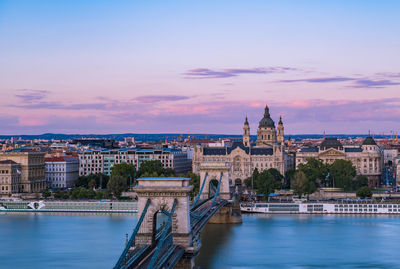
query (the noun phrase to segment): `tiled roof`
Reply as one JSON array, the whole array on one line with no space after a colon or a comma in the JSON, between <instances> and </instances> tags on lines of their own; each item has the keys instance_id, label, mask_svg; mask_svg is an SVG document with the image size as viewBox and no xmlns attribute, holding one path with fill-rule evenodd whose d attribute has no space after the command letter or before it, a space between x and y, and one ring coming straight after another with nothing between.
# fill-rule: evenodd
<instances>
[{"instance_id":1,"label":"tiled roof","mask_svg":"<svg viewBox=\"0 0 400 269\"><path fill-rule=\"evenodd\" d=\"M318 152L319 151L317 147L311 147L309 148L304 148L300 149L300 152Z\"/></svg>"},{"instance_id":2,"label":"tiled roof","mask_svg":"<svg viewBox=\"0 0 400 269\"><path fill-rule=\"evenodd\" d=\"M205 147L203 150L203 155L226 155L226 148L216 147Z\"/></svg>"},{"instance_id":3,"label":"tiled roof","mask_svg":"<svg viewBox=\"0 0 400 269\"><path fill-rule=\"evenodd\" d=\"M363 151L362 148L345 148L345 152L362 152Z\"/></svg>"},{"instance_id":4,"label":"tiled roof","mask_svg":"<svg viewBox=\"0 0 400 269\"><path fill-rule=\"evenodd\" d=\"M273 155L273 148L251 148L251 155Z\"/></svg>"},{"instance_id":5,"label":"tiled roof","mask_svg":"<svg viewBox=\"0 0 400 269\"><path fill-rule=\"evenodd\" d=\"M249 155L249 147L245 147L243 143L238 141L237 142L233 142L232 146L227 148L227 151L229 155L231 152L232 151L238 147L245 151L247 155L248 153Z\"/></svg>"},{"instance_id":6,"label":"tiled roof","mask_svg":"<svg viewBox=\"0 0 400 269\"><path fill-rule=\"evenodd\" d=\"M0 164L17 164L17 163L11 160L2 160L1 162L0 160Z\"/></svg>"},{"instance_id":7,"label":"tiled roof","mask_svg":"<svg viewBox=\"0 0 400 269\"><path fill-rule=\"evenodd\" d=\"M63 162L74 161L78 161L78 157L70 156L58 156L60 157L55 157L45 158L45 162Z\"/></svg>"}]
</instances>

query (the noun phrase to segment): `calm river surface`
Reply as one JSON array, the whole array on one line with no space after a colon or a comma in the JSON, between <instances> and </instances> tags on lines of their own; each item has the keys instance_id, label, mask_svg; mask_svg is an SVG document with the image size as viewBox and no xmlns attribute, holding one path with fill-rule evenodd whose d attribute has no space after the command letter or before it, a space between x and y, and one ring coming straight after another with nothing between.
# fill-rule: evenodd
<instances>
[{"instance_id":1,"label":"calm river surface","mask_svg":"<svg viewBox=\"0 0 400 269\"><path fill-rule=\"evenodd\" d=\"M196 266L204 268L400 268L400 217L382 216L331 216L289 215L244 215L242 225L207 225L202 234L202 247L200 255L196 259ZM7 213L0 215L0 268L111 268L124 247L125 233L132 231L136 223L137 216L127 214L68 214L32 213Z\"/></svg>"}]
</instances>

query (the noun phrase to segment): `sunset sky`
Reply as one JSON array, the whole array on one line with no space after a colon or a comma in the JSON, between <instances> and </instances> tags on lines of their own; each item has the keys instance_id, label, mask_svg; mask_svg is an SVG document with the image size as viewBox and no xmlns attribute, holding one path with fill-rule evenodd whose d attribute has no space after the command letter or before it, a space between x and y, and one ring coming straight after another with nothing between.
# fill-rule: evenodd
<instances>
[{"instance_id":1,"label":"sunset sky","mask_svg":"<svg viewBox=\"0 0 400 269\"><path fill-rule=\"evenodd\" d=\"M232 0L170 1L72 1L0 0L0 134L81 133L212 133L241 134L244 120L247 114L253 135L267 103L276 122L282 114L286 134L323 133L359 133L400 131L400 1L368 0L320 1L283 0L269 1Z\"/></svg>"}]
</instances>

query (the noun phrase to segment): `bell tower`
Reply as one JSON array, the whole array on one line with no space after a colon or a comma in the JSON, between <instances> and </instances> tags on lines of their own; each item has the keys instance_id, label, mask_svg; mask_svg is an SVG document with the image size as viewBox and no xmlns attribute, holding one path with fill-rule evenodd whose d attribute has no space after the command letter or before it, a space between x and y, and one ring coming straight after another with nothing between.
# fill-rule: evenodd
<instances>
[{"instance_id":1,"label":"bell tower","mask_svg":"<svg viewBox=\"0 0 400 269\"><path fill-rule=\"evenodd\" d=\"M284 141L284 128L282 120L282 119L281 115L280 118L277 129L278 142L282 144Z\"/></svg>"},{"instance_id":2,"label":"bell tower","mask_svg":"<svg viewBox=\"0 0 400 269\"><path fill-rule=\"evenodd\" d=\"M244 121L243 134L243 142L244 146L249 147L250 147L250 129L247 116L246 115L245 123Z\"/></svg>"}]
</instances>

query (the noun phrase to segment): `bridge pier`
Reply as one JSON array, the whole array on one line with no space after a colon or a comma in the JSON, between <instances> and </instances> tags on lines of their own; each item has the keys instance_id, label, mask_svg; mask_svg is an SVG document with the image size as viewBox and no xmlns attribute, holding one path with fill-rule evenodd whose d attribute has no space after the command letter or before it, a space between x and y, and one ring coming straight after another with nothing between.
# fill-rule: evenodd
<instances>
[{"instance_id":1,"label":"bridge pier","mask_svg":"<svg viewBox=\"0 0 400 269\"><path fill-rule=\"evenodd\" d=\"M191 269L195 268L195 266L194 257L182 257L179 261L174 267L174 269Z\"/></svg>"},{"instance_id":2,"label":"bridge pier","mask_svg":"<svg viewBox=\"0 0 400 269\"><path fill-rule=\"evenodd\" d=\"M240 208L240 206L233 203L231 203L221 208L217 213L212 216L208 223L217 224L238 224L242 223L242 218Z\"/></svg>"}]
</instances>

